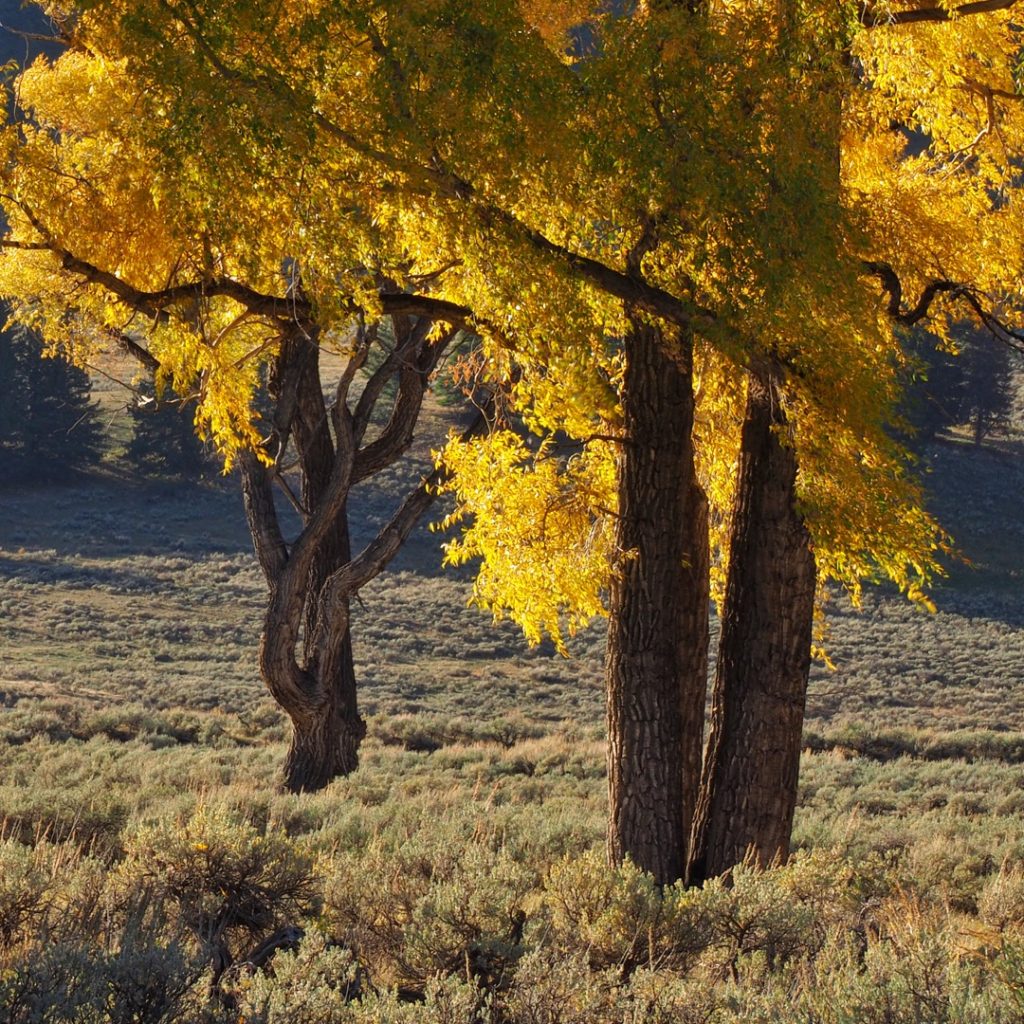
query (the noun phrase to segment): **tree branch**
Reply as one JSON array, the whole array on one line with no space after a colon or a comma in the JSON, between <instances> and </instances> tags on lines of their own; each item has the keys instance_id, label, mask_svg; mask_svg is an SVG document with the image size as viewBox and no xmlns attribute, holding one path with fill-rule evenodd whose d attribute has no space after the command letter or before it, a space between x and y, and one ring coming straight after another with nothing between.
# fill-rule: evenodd
<instances>
[{"instance_id":1,"label":"tree branch","mask_svg":"<svg viewBox=\"0 0 1024 1024\"><path fill-rule=\"evenodd\" d=\"M0 247L49 251L60 260L62 267L87 283L100 285L132 309L158 322L169 320L169 307L211 297L228 297L242 305L251 313L284 322L292 323L314 317L315 309L309 300L293 292L282 296L267 294L226 275L177 284L158 290L138 289L123 279L76 255L60 245L31 209L20 203L20 207L35 230L42 237L42 242L26 242L8 237L0 241ZM382 290L378 296L385 314L421 316L450 323L475 333L478 326L489 327L486 322L477 321L468 307L446 300L422 295L386 292ZM360 309L350 301L347 306L355 314Z\"/></svg>"},{"instance_id":2,"label":"tree branch","mask_svg":"<svg viewBox=\"0 0 1024 1024\"><path fill-rule=\"evenodd\" d=\"M380 436L357 452L353 473L353 483L358 483L390 464L410 446L430 376L442 355L459 332L452 328L433 342L427 342L426 336L431 326L430 322L421 320L413 329L413 337L420 339L400 370L398 393L388 422Z\"/></svg>"},{"instance_id":3,"label":"tree branch","mask_svg":"<svg viewBox=\"0 0 1024 1024\"><path fill-rule=\"evenodd\" d=\"M862 25L868 28L903 25L917 23L939 23L952 21L962 17L1011 9L1016 6L1019 0L975 0L952 8L936 7L912 8L895 11L883 8L874 3L865 4L860 11L859 19Z\"/></svg>"},{"instance_id":4,"label":"tree branch","mask_svg":"<svg viewBox=\"0 0 1024 1024\"><path fill-rule=\"evenodd\" d=\"M903 286L895 270L886 262L864 260L863 265L868 273L879 278L883 290L888 296L887 313L896 322L906 326L916 325L927 317L935 300L941 295L967 303L979 320L996 338L1015 350L1024 353L1024 331L1010 327L987 306L977 288L947 279L934 279L926 285L914 306L906 311L903 307Z\"/></svg>"},{"instance_id":5,"label":"tree branch","mask_svg":"<svg viewBox=\"0 0 1024 1024\"><path fill-rule=\"evenodd\" d=\"M241 453L239 460L242 473L242 485L244 505L256 556L267 582L272 586L283 571L288 559L287 546L281 531L273 496L270 478L266 468L254 453L246 451Z\"/></svg>"},{"instance_id":6,"label":"tree branch","mask_svg":"<svg viewBox=\"0 0 1024 1024\"><path fill-rule=\"evenodd\" d=\"M0 22L0 31L10 34L28 41L38 41L48 43L57 44L64 47L68 47L72 42L71 37L66 35L57 35L31 32L17 29Z\"/></svg>"},{"instance_id":7,"label":"tree branch","mask_svg":"<svg viewBox=\"0 0 1024 1024\"><path fill-rule=\"evenodd\" d=\"M388 382L403 365L414 358L423 342L431 322L424 319L416 322L415 329L410 329L405 316L395 316L394 320L396 344L370 376L359 397L353 416L352 429L356 444L361 444L375 408ZM405 338L400 337L404 331Z\"/></svg>"},{"instance_id":8,"label":"tree branch","mask_svg":"<svg viewBox=\"0 0 1024 1024\"><path fill-rule=\"evenodd\" d=\"M154 374L161 369L161 364L151 353L123 331L110 330L108 334L121 350Z\"/></svg>"},{"instance_id":9,"label":"tree branch","mask_svg":"<svg viewBox=\"0 0 1024 1024\"><path fill-rule=\"evenodd\" d=\"M447 478L447 470L439 466L423 478L377 535L355 558L332 575L325 588L324 604L328 614L332 614L363 586L380 574L395 555L428 508L435 501L440 487ZM460 436L465 441L482 434L487 428L495 406L493 392L480 406L474 418Z\"/></svg>"}]
</instances>

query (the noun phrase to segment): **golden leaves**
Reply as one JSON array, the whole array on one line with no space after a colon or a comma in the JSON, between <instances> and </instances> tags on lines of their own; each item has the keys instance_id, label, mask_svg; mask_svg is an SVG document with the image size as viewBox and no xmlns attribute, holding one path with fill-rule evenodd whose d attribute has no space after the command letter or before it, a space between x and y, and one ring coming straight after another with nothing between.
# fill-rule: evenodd
<instances>
[{"instance_id":1,"label":"golden leaves","mask_svg":"<svg viewBox=\"0 0 1024 1024\"><path fill-rule=\"evenodd\" d=\"M849 584L881 570L914 595L942 543L882 426L895 397L901 352L861 259L887 260L913 295L936 273L969 281L1006 302L1018 301L1024 245L1014 185L1024 133L1024 104L1018 100L1019 31L1005 13L856 34L835 4L811 3L787 23L773 2L731 0L694 19L684 4L649 4L641 16L603 19L600 46L570 68L563 63L565 31L593 13L585 0L503 0L265 4L255 1L209 4L203 27L189 21L185 5L99 0L78 25L83 48L25 71L18 89L35 122L5 133L3 183L12 238L29 245L43 242L26 208L59 245L144 291L225 276L278 296L298 279L324 330L343 331L354 301L375 315L379 281L472 307L491 354L518 374L513 397L527 425L543 438L560 431L580 441L618 430L623 303L580 277L577 262L587 258L713 310L698 358L697 458L714 512L713 536L724 567L744 365L759 358L785 366L804 505L822 572ZM558 637L600 609L612 498L610 449L591 440L571 459L499 434L446 455L463 510L476 517L450 557L485 557L477 599ZM17 297L15 315L42 326L50 346L82 351L113 328L146 336L178 392L197 397L200 424L227 454L259 440L250 405L260 368L273 353L267 319L238 320L239 308L226 299L179 300L156 318L142 316L45 253L8 251L0 260L0 290Z\"/></svg>"},{"instance_id":2,"label":"golden leaves","mask_svg":"<svg viewBox=\"0 0 1024 1024\"><path fill-rule=\"evenodd\" d=\"M459 564L481 559L471 601L493 613L496 620L507 617L519 624L531 645L550 635L560 653L567 654L566 641L594 617L603 614L613 540L612 522L616 500L613 450L606 441L594 441L572 457L558 457L551 440L534 449L513 431L499 430L484 438L461 444L453 438L438 458L451 475L444 489L456 495L457 510L440 525L444 528L463 523L462 536L446 544L446 563Z\"/></svg>"}]
</instances>

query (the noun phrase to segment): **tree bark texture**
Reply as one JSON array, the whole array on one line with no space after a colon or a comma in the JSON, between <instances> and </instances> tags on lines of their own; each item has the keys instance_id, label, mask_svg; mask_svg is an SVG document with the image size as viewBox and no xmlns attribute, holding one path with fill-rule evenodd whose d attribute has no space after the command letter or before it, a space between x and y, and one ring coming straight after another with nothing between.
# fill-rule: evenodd
<instances>
[{"instance_id":1,"label":"tree bark texture","mask_svg":"<svg viewBox=\"0 0 1024 1024\"><path fill-rule=\"evenodd\" d=\"M349 404L349 387L378 334L367 331L338 383L333 408L328 409L319 372L318 332L312 323L295 323L283 335L271 382L274 432L269 450L279 455L293 445L302 482L298 503L303 529L291 545L284 541L271 485L282 480L254 454L241 458L244 500L254 545L270 591L260 646L260 667L265 684L292 722L292 738L284 770L284 784L289 791L315 791L358 767L358 749L366 728L359 713L350 624L350 601L359 588L383 570L434 498L437 481L421 480L372 542L354 558L351 547L347 503L350 487L400 458L408 450L432 369L457 332L453 329L429 341L431 322L395 316L395 344L380 367L370 375L353 409ZM375 408L393 377L398 385L387 423L370 442L363 442Z\"/></svg>"},{"instance_id":2,"label":"tree bark texture","mask_svg":"<svg viewBox=\"0 0 1024 1024\"><path fill-rule=\"evenodd\" d=\"M706 682L707 590L707 507L695 478L691 435L693 407L691 338L681 334L675 359L665 354L668 346L659 329L636 319L626 342L626 366L622 396L624 436L618 468L617 564L612 576L606 672L609 798L609 857L614 864L629 858L663 885L684 876L691 814L697 790Z\"/></svg>"},{"instance_id":3,"label":"tree bark texture","mask_svg":"<svg viewBox=\"0 0 1024 1024\"><path fill-rule=\"evenodd\" d=\"M307 711L289 712L292 723L292 734L283 772L285 788L292 792L312 792L323 788L334 778L349 774L358 767L358 753L366 728L357 706L357 685L352 654L351 634L346 625L339 641L338 662L325 671L322 667L318 677L324 698L322 705Z\"/></svg>"},{"instance_id":4,"label":"tree bark texture","mask_svg":"<svg viewBox=\"0 0 1024 1024\"><path fill-rule=\"evenodd\" d=\"M809 671L816 573L809 534L796 505L797 454L781 435L787 424L777 387L769 378L750 376L730 543L730 557L708 742L693 838L689 880L693 885L722 874L749 856L761 867L787 858L796 797L806 691Z\"/></svg>"}]
</instances>

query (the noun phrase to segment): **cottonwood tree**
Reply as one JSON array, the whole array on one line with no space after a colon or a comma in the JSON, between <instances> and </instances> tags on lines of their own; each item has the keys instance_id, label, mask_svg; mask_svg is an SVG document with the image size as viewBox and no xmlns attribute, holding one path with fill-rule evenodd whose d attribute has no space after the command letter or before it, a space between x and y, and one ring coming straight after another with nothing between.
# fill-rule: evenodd
<instances>
[{"instance_id":1,"label":"cottonwood tree","mask_svg":"<svg viewBox=\"0 0 1024 1024\"><path fill-rule=\"evenodd\" d=\"M30 116L5 136L17 161L4 178L6 213L12 218L3 270L5 291L15 296L14 318L39 330L46 345L84 363L106 346L126 351L154 375L156 389L192 403L200 431L241 473L247 518L269 592L259 652L262 677L294 726L283 778L291 790L316 789L354 768L364 728L358 709L349 617L350 598L387 564L434 498L439 473L414 485L375 539L355 553L350 540L348 500L352 488L397 460L409 449L434 369L465 324L465 311L446 302L402 292L372 267L371 224L344 255L359 296L335 275L318 283L315 269L303 278L300 244L290 244L306 230L334 232L334 208L316 208L312 192L298 177L282 184L264 201L244 182L244 162L233 179L197 179L202 157L174 169L138 128L139 84L97 47L83 26L58 61L29 68L18 82L19 102ZM302 526L289 537L278 509L284 499L296 509ZM265 415L253 411L257 391L264 392Z\"/></svg>"},{"instance_id":2,"label":"cottonwood tree","mask_svg":"<svg viewBox=\"0 0 1024 1024\"><path fill-rule=\"evenodd\" d=\"M891 99L850 75L850 46L890 89L901 68L916 77L922 71L912 58L922 39L883 36L913 23L946 20L933 10L893 19L883 27L866 14L861 28L874 28L883 46L837 30L831 41L812 24L801 40L795 26L773 28L759 45L768 54L774 43L822 57L819 67L779 77L762 104L788 90L782 109L767 119L793 147L787 157L799 160L771 183L795 188L793 218L799 238L763 206L758 214L785 244L781 257L813 282L774 327L778 340L752 356L729 530L719 553L729 559L713 714L691 851L652 823L651 805L661 823L678 807L687 822L688 792L680 800L677 777L646 770L646 782L665 797L664 801L624 792L629 783L617 778L615 738L629 734L616 716L622 704L610 687L612 853L631 853L663 879L672 879L688 855L692 880L723 871L752 851L761 864L787 854L793 812L817 580L839 579L856 591L861 578L883 571L918 599L941 539L922 512L898 453L885 437L884 421L895 395L892 371L899 358L891 330L925 320L939 296L975 314L1006 341L1015 341L987 307L1013 283L1012 260L978 261L1006 227L1005 208L988 194L993 178L981 171L977 147L993 130L992 89L1012 98L1006 85L974 83L984 102L928 127L933 143L912 167L892 126ZM992 53L1001 52L1003 80L1013 67L1005 22L1000 26L978 23L975 33L953 34L948 27L926 38L934 64L971 62L990 71ZM662 741L660 765L681 768L694 787L692 733L674 761L665 749L676 742L670 690L660 702L639 707L657 740L633 733L635 745L647 755ZM836 302L835 287L866 272L879 278L889 297L876 340L869 338L876 307L863 283ZM899 274L887 263L856 258L858 253L889 253L895 245L913 243ZM845 159L858 172L876 158L880 139L889 159L871 168L872 186L842 173ZM894 239L891 217L905 217L908 192L919 205L912 227ZM490 598L528 617L531 607L507 592ZM933 278L919 263L934 259L958 277ZM683 674L684 721L692 721L693 691ZM630 811L649 816L638 829L627 813L616 819L616 797ZM842 350L828 333L861 338L859 349ZM902 281L916 277L914 304L901 302ZM618 577L612 575L611 636L616 631ZM629 426L623 433L627 467L638 432ZM488 555L489 541L476 529L476 553ZM1005 157L998 172L1007 184L1013 163ZM1001 115L1007 132L1017 117L1012 107ZM744 101L756 109L755 93L746 80ZM765 265L773 251L748 245ZM966 209L986 211L982 230ZM939 190L930 181L941 168L947 180ZM845 392L853 401L830 421ZM920 111L899 115L920 128ZM730 126L704 136L723 142ZM807 367L815 343L824 359ZM652 847L675 855L675 861L659 860ZM625 548L643 562L644 548ZM816 322L814 310L830 309ZM689 634L699 645L700 629Z\"/></svg>"},{"instance_id":3,"label":"cottonwood tree","mask_svg":"<svg viewBox=\"0 0 1024 1024\"><path fill-rule=\"evenodd\" d=\"M175 299L227 298L253 266L262 266L263 314L305 297L320 314L352 304L379 310L378 278L394 283L388 294L424 290L488 325L488 353L539 425L573 432L592 454L589 480L603 450L613 452L612 491L580 505L613 511L608 672L610 849L671 882L695 859L712 872L752 844L761 861L786 851L816 577L849 583L882 570L914 594L932 567L937 538L882 428L893 395L894 323L919 323L950 304L965 304L994 326L991 297L1013 282L1017 235L994 245L1013 213L1004 143L1017 130L1011 4L983 0L954 12L944 8L642 4L623 17L594 18L595 54L574 65L560 34L588 13L586 3L427 0L333 5L97 0L69 27L82 50L105 57L91 65L93 94L129 81L134 132L147 162L119 160L104 173L145 209L188 211L189 260L139 261L136 289ZM88 150L58 183L47 146L75 149L75 136L59 118L47 136L9 137L7 204L19 253L2 271L4 289L24 297L23 314L47 305L41 280L65 281L46 323L86 277L100 321L123 334L125 306L103 317L101 294L118 298L125 272L91 279L77 250L96 211L82 201L67 218L53 195L74 194L73 176L104 162L104 152ZM705 498L711 511L706 528L728 564L724 612L738 671L719 688L715 717L720 733L705 781L715 852L690 851L691 809L697 805L706 650ZM180 364L178 383L233 378L217 335L247 309L234 306L204 336L161 346L162 321L149 349ZM703 430L697 384L733 411L732 452ZM752 767L784 795L777 805L737 801ZM100 232L130 257L140 241L106 208ZM22 82L75 107L71 92L42 68ZM911 159L896 124L928 131L929 152ZM245 417L209 418L215 436L246 435ZM302 271L286 288L275 275L287 259ZM171 291L187 265L191 292ZM219 238L233 239L226 263ZM801 571L786 574L791 551Z\"/></svg>"}]
</instances>

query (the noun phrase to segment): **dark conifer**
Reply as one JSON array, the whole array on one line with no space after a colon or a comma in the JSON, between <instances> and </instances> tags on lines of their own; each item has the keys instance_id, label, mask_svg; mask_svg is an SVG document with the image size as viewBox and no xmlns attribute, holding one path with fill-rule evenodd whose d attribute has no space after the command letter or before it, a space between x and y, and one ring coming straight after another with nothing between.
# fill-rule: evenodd
<instances>
[{"instance_id":1,"label":"dark conifer","mask_svg":"<svg viewBox=\"0 0 1024 1024\"><path fill-rule=\"evenodd\" d=\"M190 480L198 479L209 471L211 463L208 452L202 441L197 437L190 409L172 401L155 401L150 387L128 411L135 431L125 453L125 458L134 470L143 474Z\"/></svg>"},{"instance_id":2,"label":"dark conifer","mask_svg":"<svg viewBox=\"0 0 1024 1024\"><path fill-rule=\"evenodd\" d=\"M83 469L99 462L103 449L102 431L91 396L91 386L88 374L61 359L44 357L41 340L23 327L0 332L0 469L8 480L56 479L71 471Z\"/></svg>"}]
</instances>

